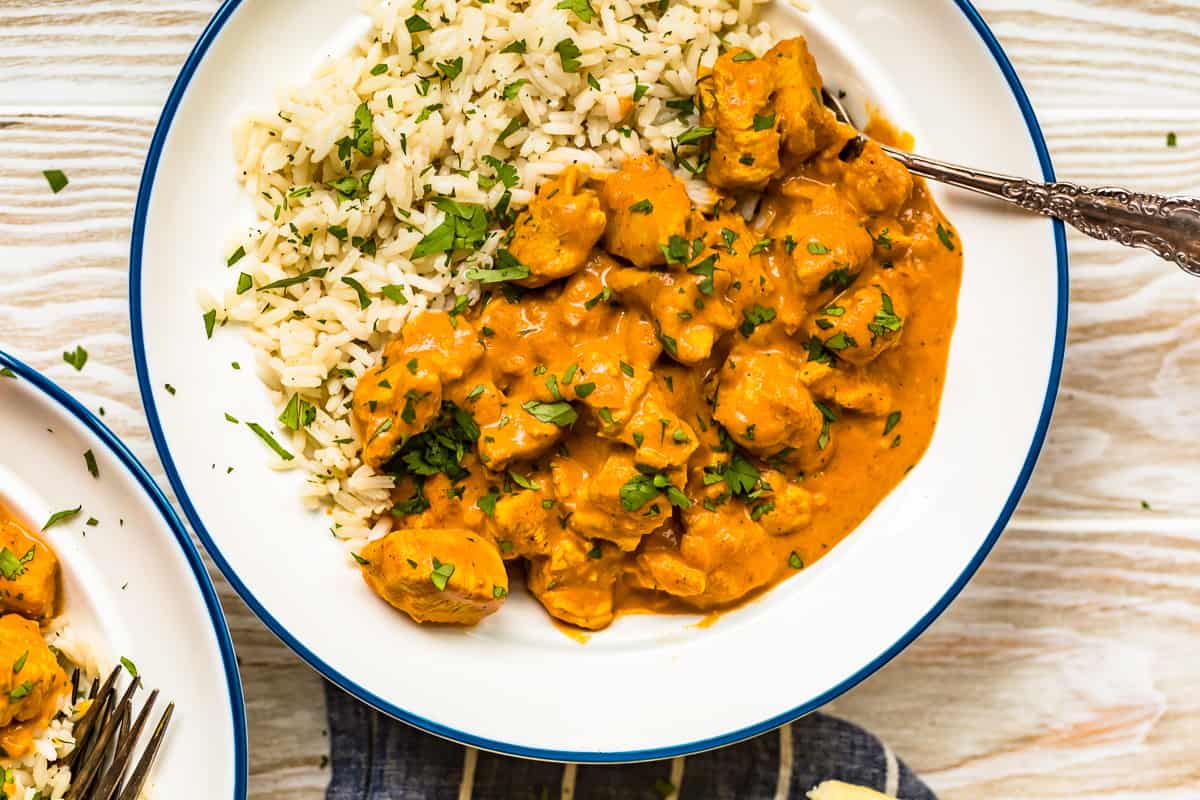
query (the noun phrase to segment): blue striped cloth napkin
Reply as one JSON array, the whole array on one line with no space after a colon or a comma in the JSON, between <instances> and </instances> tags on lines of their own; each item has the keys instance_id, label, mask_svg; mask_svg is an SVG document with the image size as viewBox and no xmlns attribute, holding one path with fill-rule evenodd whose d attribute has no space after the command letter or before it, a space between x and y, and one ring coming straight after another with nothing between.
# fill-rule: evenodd
<instances>
[{"instance_id":1,"label":"blue striped cloth napkin","mask_svg":"<svg viewBox=\"0 0 1200 800\"><path fill-rule=\"evenodd\" d=\"M566 765L522 760L478 751L424 733L380 714L327 683L326 695L330 728L332 776L326 800L639 800L800 800L821 781L836 780L868 787L903 800L936 800L934 795L877 737L845 721L816 713L778 730L729 747L685 758L622 766Z\"/></svg>"}]
</instances>

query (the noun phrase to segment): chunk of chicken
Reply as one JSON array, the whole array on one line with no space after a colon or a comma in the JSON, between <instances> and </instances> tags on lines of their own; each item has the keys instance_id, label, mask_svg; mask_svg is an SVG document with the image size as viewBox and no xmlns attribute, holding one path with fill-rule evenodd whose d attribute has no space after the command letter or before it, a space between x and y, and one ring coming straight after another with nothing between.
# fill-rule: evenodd
<instances>
[{"instance_id":1,"label":"chunk of chicken","mask_svg":"<svg viewBox=\"0 0 1200 800\"><path fill-rule=\"evenodd\" d=\"M780 571L767 535L759 524L751 520L743 504L730 502L719 506L717 512L699 511L685 512L683 516L685 530L680 542L680 554L686 562L705 574L704 591L700 594L683 598L690 604L702 609L728 604L765 585Z\"/></svg>"},{"instance_id":2,"label":"chunk of chicken","mask_svg":"<svg viewBox=\"0 0 1200 800\"><path fill-rule=\"evenodd\" d=\"M799 465L804 469L814 469L825 463L832 451L830 427L802 380L800 366L793 354L779 349L755 349L735 346L721 371L714 415L735 441L749 451L765 457L786 455L788 461Z\"/></svg>"},{"instance_id":3,"label":"chunk of chicken","mask_svg":"<svg viewBox=\"0 0 1200 800\"><path fill-rule=\"evenodd\" d=\"M811 296L829 290L839 291L854 281L876 249L872 235L859 223L860 214L831 186L799 179L786 183L782 194L792 202L787 211L779 215L776 231L781 238L791 238L793 245L790 254L775 257L790 258L797 288L802 295Z\"/></svg>"},{"instance_id":4,"label":"chunk of chicken","mask_svg":"<svg viewBox=\"0 0 1200 800\"><path fill-rule=\"evenodd\" d=\"M704 283L706 276L684 270L669 272L650 272L633 269L616 269L608 274L609 286L623 299L644 310L657 323L660 339L669 355L683 364L695 364L708 357L720 335L737 326L737 319L721 299L730 282L729 273L713 265L711 284Z\"/></svg>"},{"instance_id":5,"label":"chunk of chicken","mask_svg":"<svg viewBox=\"0 0 1200 800\"><path fill-rule=\"evenodd\" d=\"M630 498L625 487L643 475L635 466L633 457L627 452L614 450L594 473L581 477L579 464L570 459L556 459L552 466L555 473L555 484L561 498L565 493L560 489L570 487L574 490L564 504L571 513L568 523L570 528L586 538L598 538L613 542L626 552L635 550L644 535L661 526L670 515L670 503L663 495L644 502Z\"/></svg>"},{"instance_id":6,"label":"chunk of chicken","mask_svg":"<svg viewBox=\"0 0 1200 800\"><path fill-rule=\"evenodd\" d=\"M697 435L693 428L673 411L668 404L668 391L661 379L657 379L648 387L631 418L621 429L607 428L601 430L600 435L628 443L636 449L635 463L658 471L676 469L686 466L691 455L698 447Z\"/></svg>"},{"instance_id":7,"label":"chunk of chicken","mask_svg":"<svg viewBox=\"0 0 1200 800\"><path fill-rule=\"evenodd\" d=\"M732 190L761 189L779 169L780 136L771 102L777 78L769 60L756 58L745 49L735 48L725 52L714 63L711 74L700 82L701 125L715 129L705 176L711 185Z\"/></svg>"},{"instance_id":8,"label":"chunk of chicken","mask_svg":"<svg viewBox=\"0 0 1200 800\"><path fill-rule=\"evenodd\" d=\"M678 597L694 597L704 593L707 583L707 577L704 571L689 564L676 550L660 549L652 549L638 554L633 577L635 584L641 588L659 591Z\"/></svg>"},{"instance_id":9,"label":"chunk of chicken","mask_svg":"<svg viewBox=\"0 0 1200 800\"><path fill-rule=\"evenodd\" d=\"M606 627L613 620L613 591L622 559L621 551L611 544L590 542L577 536L567 533L556 537L549 556L531 559L528 572L528 587L551 615L560 620L586 629L595 630Z\"/></svg>"},{"instance_id":10,"label":"chunk of chicken","mask_svg":"<svg viewBox=\"0 0 1200 800\"><path fill-rule=\"evenodd\" d=\"M882 416L894 409L891 389L889 385L866 374L858 369L830 369L810 385L813 395L819 399L850 411L872 416Z\"/></svg>"},{"instance_id":11,"label":"chunk of chicken","mask_svg":"<svg viewBox=\"0 0 1200 800\"><path fill-rule=\"evenodd\" d=\"M499 552L492 542L471 531L460 529L400 529L368 544L360 553L362 574L367 584L382 598L420 623L428 622L473 625L498 610L508 592L508 577Z\"/></svg>"},{"instance_id":12,"label":"chunk of chicken","mask_svg":"<svg viewBox=\"0 0 1200 800\"><path fill-rule=\"evenodd\" d=\"M898 286L887 287L883 282L875 282L868 286L842 295L824 309L814 318L809 333L821 340L826 348L848 363L861 366L871 362L884 352L900 342L907 310L907 296Z\"/></svg>"},{"instance_id":13,"label":"chunk of chicken","mask_svg":"<svg viewBox=\"0 0 1200 800\"><path fill-rule=\"evenodd\" d=\"M610 252L644 268L666 263L662 248L672 236L684 233L691 213L691 202L682 183L651 154L640 157L626 159L619 170L605 179L601 195L607 214L607 226L605 232L605 246Z\"/></svg>"},{"instance_id":14,"label":"chunk of chicken","mask_svg":"<svg viewBox=\"0 0 1200 800\"><path fill-rule=\"evenodd\" d=\"M526 210L519 215L514 226L514 236L508 250L515 258L531 270L530 277L518 282L523 286L538 287L576 272L586 263L588 256L605 229L606 217L596 193L584 187L587 177L587 169L569 165L559 177L542 185Z\"/></svg>"},{"instance_id":15,"label":"chunk of chicken","mask_svg":"<svg viewBox=\"0 0 1200 800\"><path fill-rule=\"evenodd\" d=\"M782 473L772 470L762 472L762 481L771 488L765 500L755 506L759 524L768 535L775 536L791 535L811 525L813 510L813 498L809 491L791 481Z\"/></svg>"},{"instance_id":16,"label":"chunk of chicken","mask_svg":"<svg viewBox=\"0 0 1200 800\"><path fill-rule=\"evenodd\" d=\"M771 71L775 93L773 106L786 152L794 159L802 161L810 158L834 140L837 128L836 118L824 105L820 98L823 81L804 38L796 37L779 42L761 58Z\"/></svg>"},{"instance_id":17,"label":"chunk of chicken","mask_svg":"<svg viewBox=\"0 0 1200 800\"><path fill-rule=\"evenodd\" d=\"M41 635L38 623L15 614L0 616L0 698L0 746L10 758L21 757L30 750L34 736L48 724L56 710L60 697L70 689L67 676Z\"/></svg>"},{"instance_id":18,"label":"chunk of chicken","mask_svg":"<svg viewBox=\"0 0 1200 800\"><path fill-rule=\"evenodd\" d=\"M538 407L525 408L524 404L532 401L506 397L498 392L485 392L478 397L474 408L475 416L481 432L478 442L478 451L482 462L492 471L503 471L513 460L535 458L548 451L561 437L563 429L559 425L539 419L534 413Z\"/></svg>"},{"instance_id":19,"label":"chunk of chicken","mask_svg":"<svg viewBox=\"0 0 1200 800\"><path fill-rule=\"evenodd\" d=\"M555 501L547 499L547 495L532 491L521 491L514 494L502 496L497 500L492 520L493 528L502 556L506 559L521 557L532 558L550 555L551 538L562 529L554 513ZM550 508L546 507L545 502L550 502Z\"/></svg>"},{"instance_id":20,"label":"chunk of chicken","mask_svg":"<svg viewBox=\"0 0 1200 800\"><path fill-rule=\"evenodd\" d=\"M875 142L868 140L860 155L845 165L841 180L841 184L853 203L864 213L874 215L895 215L910 198L914 189L913 177L907 168L890 156Z\"/></svg>"},{"instance_id":21,"label":"chunk of chicken","mask_svg":"<svg viewBox=\"0 0 1200 800\"><path fill-rule=\"evenodd\" d=\"M363 459L370 466L379 467L386 463L406 439L425 430L441 413L443 384L458 379L478 362L484 352L474 329L466 320L450 317L446 312L428 312L414 316L406 325L402 334L388 343L379 362L359 379L352 398L353 415L364 442Z\"/></svg>"},{"instance_id":22,"label":"chunk of chicken","mask_svg":"<svg viewBox=\"0 0 1200 800\"><path fill-rule=\"evenodd\" d=\"M606 338L583 343L574 352L575 362L579 367L578 376L569 387L569 392L595 412L602 428L618 427L630 417L653 376L651 368L652 361L647 361L644 353L636 354L620 348L618 342Z\"/></svg>"},{"instance_id":23,"label":"chunk of chicken","mask_svg":"<svg viewBox=\"0 0 1200 800\"><path fill-rule=\"evenodd\" d=\"M56 614L59 577L59 564L55 552L40 539L13 519L0 515L0 612L18 614L34 620L47 620Z\"/></svg>"}]
</instances>

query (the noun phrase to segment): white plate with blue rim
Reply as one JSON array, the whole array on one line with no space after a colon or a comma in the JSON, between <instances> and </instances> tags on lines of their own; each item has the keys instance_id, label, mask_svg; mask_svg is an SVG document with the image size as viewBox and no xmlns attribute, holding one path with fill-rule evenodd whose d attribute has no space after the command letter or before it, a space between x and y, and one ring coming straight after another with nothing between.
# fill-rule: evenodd
<instances>
[{"instance_id":1,"label":"white plate with blue rim","mask_svg":"<svg viewBox=\"0 0 1200 800\"><path fill-rule=\"evenodd\" d=\"M247 742L241 685L233 648L217 596L197 549L165 497L136 458L99 419L65 391L21 361L0 352L0 502L32 530L41 532L60 558L64 599L61 619L69 623L73 639L84 644L104 673L125 658L142 678L145 689L160 689L159 714L168 702L175 702L174 715L148 784L155 797L177 800L244 800L247 792ZM146 694L134 698L140 708Z\"/></svg>"},{"instance_id":2,"label":"white plate with blue rim","mask_svg":"<svg viewBox=\"0 0 1200 800\"><path fill-rule=\"evenodd\" d=\"M135 216L130 291L135 358L143 400L160 457L188 519L224 573L266 625L326 678L387 714L466 744L520 756L577 762L619 762L669 757L722 746L772 729L821 706L870 675L916 638L958 594L999 537L1029 478L1047 429L1058 384L1066 332L1067 265L1061 225L1011 214L952 191L936 190L937 199L960 233L967 258L940 419L930 450L909 476L846 541L813 567L707 628L686 617L626 616L582 646L558 633L531 599L515 592L503 610L472 630L431 629L410 624L370 593L329 534L324 515L305 511L297 498L301 477L270 471L259 440L224 418L272 419L270 400L250 370L230 371L230 361L253 362L249 349L232 330L206 338L195 288L228 281L222 235L254 222L232 172L231 129L244 112L271 107L273 88L293 82L366 29L353 4L302 0L226 0L192 52L168 100L149 153ZM1033 110L1008 59L978 13L966 0L863 0L854 3L818 2L804 15L780 3L770 9L778 36L805 33L830 85L848 89L860 108L870 102L914 136L922 153L1009 173L1052 179L1052 166ZM995 309L1020 309L1020 322L997 335Z\"/></svg>"}]
</instances>

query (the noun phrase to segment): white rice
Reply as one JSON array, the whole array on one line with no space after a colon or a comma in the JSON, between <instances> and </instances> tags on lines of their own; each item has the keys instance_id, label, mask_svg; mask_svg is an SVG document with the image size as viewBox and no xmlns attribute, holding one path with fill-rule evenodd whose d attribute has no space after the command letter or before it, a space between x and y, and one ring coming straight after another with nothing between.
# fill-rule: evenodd
<instances>
[{"instance_id":1,"label":"white rice","mask_svg":"<svg viewBox=\"0 0 1200 800\"><path fill-rule=\"evenodd\" d=\"M670 156L672 140L698 123L695 113L684 117L665 103L694 96L699 67L713 64L722 47L742 46L760 55L774 43L764 24L749 24L755 7L769 0L681 0L643 5L623 0L592 1L595 17L587 23L556 0L365 0L372 27L351 52L327 62L301 84L279 92L277 109L246 119L234 132L239 177L255 203L260 223L229 248L247 253L230 271L230 287L220 298L201 293L200 304L220 321L240 322L257 352L257 369L281 412L295 393L315 407L315 420L297 432L275 425L281 443L295 458L273 460L274 468L307 470L304 500L331 513L334 533L352 549L389 531L392 479L363 465L348 405L357 380L412 313L453 306L456 297L478 298L478 286L464 276L468 266L489 267L501 234L494 230L483 247L464 262L451 264L446 256L411 257L413 247L444 218L429 200L439 194L493 209L506 190L484 158L495 157L515 168L520 181L511 189L511 207L525 206L539 184L576 162L600 171L614 168L628 156L649 152ZM351 134L356 109L365 101L372 117L374 152L370 158L354 153L353 174L373 170L363 197L342 202L329 183L347 175L338 154L338 141ZM246 273L256 287L314 269L327 272L283 290L236 292L239 273ZM578 72L567 72L558 46L567 39L578 47ZM377 242L372 256L351 245L357 236ZM624 120L622 102L636 91L644 93ZM406 304L384 296L384 286L402 287ZM459 57L463 68L456 78L441 81L435 73L453 71ZM432 30L411 34L414 16L431 24ZM518 39L525 41L525 54L501 51ZM514 120L526 123L502 140L501 135ZM503 95L516 81L525 81L509 100ZM364 287L366 308L348 278Z\"/></svg>"},{"instance_id":2,"label":"white rice","mask_svg":"<svg viewBox=\"0 0 1200 800\"><path fill-rule=\"evenodd\" d=\"M32 750L20 759L0 759L0 768L4 773L4 783L12 787L11 793L4 796L10 800L61 800L68 788L71 776L70 768L60 762L75 749L74 726L89 706L85 703L75 704L68 693L61 698L57 711L47 728L35 738ZM80 671L80 685L89 685L99 673L99 666L93 651L82 638L77 637L61 616L44 632L47 643L59 653L61 658L69 663L68 671L76 666Z\"/></svg>"}]
</instances>

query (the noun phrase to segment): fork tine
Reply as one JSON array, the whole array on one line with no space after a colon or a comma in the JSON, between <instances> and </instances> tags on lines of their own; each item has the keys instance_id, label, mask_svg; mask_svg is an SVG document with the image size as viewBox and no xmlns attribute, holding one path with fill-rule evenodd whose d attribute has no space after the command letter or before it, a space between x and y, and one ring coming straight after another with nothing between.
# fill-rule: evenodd
<instances>
[{"instance_id":1,"label":"fork tine","mask_svg":"<svg viewBox=\"0 0 1200 800\"><path fill-rule=\"evenodd\" d=\"M106 699L123 667L117 666L108 677L101 687L97 690L97 680L93 681L91 697L93 704L75 726L76 749L64 759L64 763L69 766L76 760L83 747L84 743L92 729L95 720L101 709L102 701L95 698L102 696Z\"/></svg>"},{"instance_id":2,"label":"fork tine","mask_svg":"<svg viewBox=\"0 0 1200 800\"><path fill-rule=\"evenodd\" d=\"M108 754L110 741L120 725L122 717L127 714L133 694L139 686L140 680L135 678L126 689L114 713L99 732L94 751L89 756L73 776L71 789L66 800L82 800Z\"/></svg>"},{"instance_id":3,"label":"fork tine","mask_svg":"<svg viewBox=\"0 0 1200 800\"><path fill-rule=\"evenodd\" d=\"M166 732L174 713L175 705L173 701L167 707L155 730L153 736L124 789L119 796L117 800L136 800L145 783L156 756L165 737Z\"/></svg>"},{"instance_id":4,"label":"fork tine","mask_svg":"<svg viewBox=\"0 0 1200 800\"><path fill-rule=\"evenodd\" d=\"M132 760L134 749L159 695L159 691L154 689L130 729L127 715L124 721L121 736L114 758L93 793L94 800L110 800L116 793Z\"/></svg>"},{"instance_id":5,"label":"fork tine","mask_svg":"<svg viewBox=\"0 0 1200 800\"><path fill-rule=\"evenodd\" d=\"M97 732L106 724L116 705L116 697L115 690L110 689L102 695L94 700L93 707L89 711L94 711L93 717L81 736L77 737L76 747L69 756L69 760L65 760L66 765L71 768L73 773L77 772L76 765L81 764L91 757L97 740Z\"/></svg>"}]
</instances>

